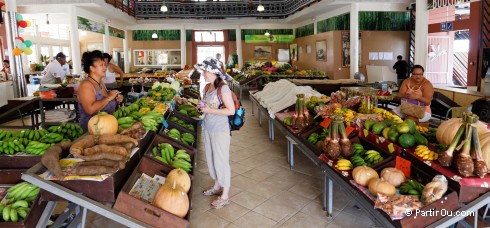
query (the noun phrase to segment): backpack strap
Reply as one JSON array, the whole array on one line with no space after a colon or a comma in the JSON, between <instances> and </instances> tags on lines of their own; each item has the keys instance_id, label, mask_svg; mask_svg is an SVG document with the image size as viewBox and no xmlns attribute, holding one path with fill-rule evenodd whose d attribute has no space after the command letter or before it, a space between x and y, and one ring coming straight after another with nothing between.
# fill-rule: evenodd
<instances>
[{"instance_id":1,"label":"backpack strap","mask_svg":"<svg viewBox=\"0 0 490 228\"><path fill-rule=\"evenodd\" d=\"M217 91L218 99L220 103L219 109L226 108L224 103L223 102L221 91L223 85L225 85L224 81L223 83L222 83L218 86Z\"/></svg>"}]
</instances>

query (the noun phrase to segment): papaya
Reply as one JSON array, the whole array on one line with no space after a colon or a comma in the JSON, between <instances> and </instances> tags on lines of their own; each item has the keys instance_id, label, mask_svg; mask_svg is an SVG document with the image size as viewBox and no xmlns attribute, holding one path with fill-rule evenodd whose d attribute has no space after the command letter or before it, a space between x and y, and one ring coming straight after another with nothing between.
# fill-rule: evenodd
<instances>
[{"instance_id":1,"label":"papaya","mask_svg":"<svg viewBox=\"0 0 490 228\"><path fill-rule=\"evenodd\" d=\"M396 128L391 128L388 133L388 139L393 142L397 142L398 140L399 135L400 135L397 130Z\"/></svg>"},{"instance_id":2,"label":"papaya","mask_svg":"<svg viewBox=\"0 0 490 228\"><path fill-rule=\"evenodd\" d=\"M409 126L409 130L410 134L414 134L417 130L416 129L416 125L414 121L410 119L407 119L403 122L405 123Z\"/></svg>"},{"instance_id":3,"label":"papaya","mask_svg":"<svg viewBox=\"0 0 490 228\"><path fill-rule=\"evenodd\" d=\"M418 145L423 145L427 146L428 145L428 141L427 138L426 138L417 131L415 131L415 133L413 135L415 139L415 143Z\"/></svg>"},{"instance_id":4,"label":"papaya","mask_svg":"<svg viewBox=\"0 0 490 228\"><path fill-rule=\"evenodd\" d=\"M381 133L385 127L386 127L384 123L380 122L379 123L375 123L372 127L372 132L375 134L379 134L377 135L381 134Z\"/></svg>"},{"instance_id":5,"label":"papaya","mask_svg":"<svg viewBox=\"0 0 490 228\"><path fill-rule=\"evenodd\" d=\"M405 133L409 133L410 131L410 129L409 125L405 123L402 123L398 125L397 126L398 133L404 134Z\"/></svg>"},{"instance_id":6,"label":"papaya","mask_svg":"<svg viewBox=\"0 0 490 228\"><path fill-rule=\"evenodd\" d=\"M376 121L369 119L370 120L366 120L364 123L364 127L366 130L370 130L372 126L376 123Z\"/></svg>"},{"instance_id":7,"label":"papaya","mask_svg":"<svg viewBox=\"0 0 490 228\"><path fill-rule=\"evenodd\" d=\"M404 133L398 138L398 142L403 148L407 148L411 147L415 145L415 137L412 135L408 133Z\"/></svg>"}]
</instances>

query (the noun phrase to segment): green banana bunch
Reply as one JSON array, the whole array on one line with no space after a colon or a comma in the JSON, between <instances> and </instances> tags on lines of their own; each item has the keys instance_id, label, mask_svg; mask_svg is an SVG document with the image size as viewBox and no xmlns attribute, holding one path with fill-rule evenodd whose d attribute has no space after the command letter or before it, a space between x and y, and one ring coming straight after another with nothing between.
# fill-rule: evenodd
<instances>
[{"instance_id":1,"label":"green banana bunch","mask_svg":"<svg viewBox=\"0 0 490 228\"><path fill-rule=\"evenodd\" d=\"M64 138L63 135L56 133L49 133L45 135L38 141L45 143L57 143L63 141Z\"/></svg>"},{"instance_id":2,"label":"green banana bunch","mask_svg":"<svg viewBox=\"0 0 490 228\"><path fill-rule=\"evenodd\" d=\"M135 122L136 122L133 117L129 116L125 117L122 117L118 119L117 120L119 127L124 128L122 129L126 129L130 127L131 127L131 125Z\"/></svg>"},{"instance_id":3,"label":"green banana bunch","mask_svg":"<svg viewBox=\"0 0 490 228\"><path fill-rule=\"evenodd\" d=\"M408 195L416 195L421 196L424 188L424 186L418 182L413 180L407 179L407 181L401 185L399 189L401 194Z\"/></svg>"},{"instance_id":4,"label":"green banana bunch","mask_svg":"<svg viewBox=\"0 0 490 228\"><path fill-rule=\"evenodd\" d=\"M185 171L189 173L192 169L192 165L191 163L187 161L182 159L177 158L173 160L171 164L174 168L180 168Z\"/></svg>"},{"instance_id":5,"label":"green banana bunch","mask_svg":"<svg viewBox=\"0 0 490 228\"><path fill-rule=\"evenodd\" d=\"M384 160L384 159L379 153L379 152L372 150L368 150L364 155L363 159L366 161L367 165L371 167L372 166Z\"/></svg>"},{"instance_id":6,"label":"green banana bunch","mask_svg":"<svg viewBox=\"0 0 490 228\"><path fill-rule=\"evenodd\" d=\"M148 116L144 116L140 118L140 120L143 124L144 129L150 131L155 131L159 130L157 129L158 123L152 118L154 117Z\"/></svg>"},{"instance_id":7,"label":"green banana bunch","mask_svg":"<svg viewBox=\"0 0 490 228\"><path fill-rule=\"evenodd\" d=\"M18 141L17 141L13 140L15 141L0 141L0 153L8 154L9 155L13 155L14 153L24 151L25 149L24 145Z\"/></svg>"},{"instance_id":8,"label":"green banana bunch","mask_svg":"<svg viewBox=\"0 0 490 228\"><path fill-rule=\"evenodd\" d=\"M40 190L41 189L27 182L22 182L12 187L7 190L8 193L7 198L9 199L7 205L0 203L0 211L2 215L4 222L18 222L20 217L21 219L25 219L29 211L29 203L37 198Z\"/></svg>"},{"instance_id":9,"label":"green banana bunch","mask_svg":"<svg viewBox=\"0 0 490 228\"><path fill-rule=\"evenodd\" d=\"M9 138L17 134L15 133L10 131L0 130L0 140L8 139Z\"/></svg>"},{"instance_id":10,"label":"green banana bunch","mask_svg":"<svg viewBox=\"0 0 490 228\"><path fill-rule=\"evenodd\" d=\"M186 171L186 172L190 172L192 169L191 157L190 156L186 151L187 150L180 149L176 151L175 150L172 145L171 145L167 143L161 143L152 149L152 156L163 163L169 165L173 166L175 168L180 168Z\"/></svg>"},{"instance_id":11,"label":"green banana bunch","mask_svg":"<svg viewBox=\"0 0 490 228\"><path fill-rule=\"evenodd\" d=\"M51 147L51 144L48 144L35 141L30 141L26 148L25 152L29 154L36 155L43 155L46 150L50 147Z\"/></svg>"},{"instance_id":12,"label":"green banana bunch","mask_svg":"<svg viewBox=\"0 0 490 228\"><path fill-rule=\"evenodd\" d=\"M195 137L192 134L188 133L185 133L181 134L181 140L183 143L187 145L192 146L195 141Z\"/></svg>"},{"instance_id":13,"label":"green banana bunch","mask_svg":"<svg viewBox=\"0 0 490 228\"><path fill-rule=\"evenodd\" d=\"M169 137L174 139L178 141L181 141L181 135L180 131L176 130L178 129L172 128L174 129L171 129L166 133Z\"/></svg>"},{"instance_id":14,"label":"green banana bunch","mask_svg":"<svg viewBox=\"0 0 490 228\"><path fill-rule=\"evenodd\" d=\"M315 145L316 145L317 142L319 137L319 134L315 132L314 132L308 136L307 141L312 144Z\"/></svg>"}]
</instances>

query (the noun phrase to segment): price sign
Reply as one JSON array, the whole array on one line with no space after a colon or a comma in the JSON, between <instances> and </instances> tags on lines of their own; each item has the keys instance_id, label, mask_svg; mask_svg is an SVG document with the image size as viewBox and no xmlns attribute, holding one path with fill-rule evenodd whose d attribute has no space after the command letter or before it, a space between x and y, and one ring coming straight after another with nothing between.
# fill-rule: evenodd
<instances>
[{"instance_id":1,"label":"price sign","mask_svg":"<svg viewBox=\"0 0 490 228\"><path fill-rule=\"evenodd\" d=\"M331 122L331 119L329 118L324 118L324 119L320 124L322 127L327 128L328 128Z\"/></svg>"},{"instance_id":2,"label":"price sign","mask_svg":"<svg viewBox=\"0 0 490 228\"><path fill-rule=\"evenodd\" d=\"M162 123L165 129L167 129L169 126L165 119L164 118Z\"/></svg>"},{"instance_id":3,"label":"price sign","mask_svg":"<svg viewBox=\"0 0 490 228\"><path fill-rule=\"evenodd\" d=\"M395 164L395 168L396 168L404 173L406 177L410 177L411 167L411 162L405 159L398 156L396 158Z\"/></svg>"},{"instance_id":4,"label":"price sign","mask_svg":"<svg viewBox=\"0 0 490 228\"><path fill-rule=\"evenodd\" d=\"M346 135L348 136L356 129L354 127L348 126L346 128Z\"/></svg>"}]
</instances>

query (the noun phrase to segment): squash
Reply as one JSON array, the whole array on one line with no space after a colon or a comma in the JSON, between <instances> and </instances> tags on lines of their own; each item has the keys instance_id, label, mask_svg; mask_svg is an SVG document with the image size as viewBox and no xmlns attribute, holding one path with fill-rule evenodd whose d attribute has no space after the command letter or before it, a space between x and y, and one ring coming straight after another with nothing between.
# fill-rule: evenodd
<instances>
[{"instance_id":1,"label":"squash","mask_svg":"<svg viewBox=\"0 0 490 228\"><path fill-rule=\"evenodd\" d=\"M175 180L171 183L166 183L161 186L158 190L153 200L152 204L177 216L183 218L187 213L189 209L189 200L188 196L183 188L179 184L178 186Z\"/></svg>"},{"instance_id":2,"label":"squash","mask_svg":"<svg viewBox=\"0 0 490 228\"><path fill-rule=\"evenodd\" d=\"M373 195L378 196L378 193L382 194L386 196L391 196L395 195L396 191L396 188L390 182L386 181L382 178L380 179L374 179L369 182L369 190Z\"/></svg>"},{"instance_id":3,"label":"squash","mask_svg":"<svg viewBox=\"0 0 490 228\"><path fill-rule=\"evenodd\" d=\"M437 130L436 137L437 140L440 144L449 145L454 137L455 137L456 133L461 125L463 123L462 118L453 118L443 122L438 128ZM481 135L487 132L488 132L486 124L480 121L477 122L477 128L478 134L481 138Z\"/></svg>"},{"instance_id":4,"label":"squash","mask_svg":"<svg viewBox=\"0 0 490 228\"><path fill-rule=\"evenodd\" d=\"M114 116L109 114L105 112L100 112L92 117L91 117L88 123L88 130L91 135L115 135L117 132L118 128L118 124L117 120Z\"/></svg>"},{"instance_id":5,"label":"squash","mask_svg":"<svg viewBox=\"0 0 490 228\"><path fill-rule=\"evenodd\" d=\"M488 167L490 168L490 132L488 132L481 135L479 135L480 144L483 157L483 159Z\"/></svg>"},{"instance_id":6,"label":"squash","mask_svg":"<svg viewBox=\"0 0 490 228\"><path fill-rule=\"evenodd\" d=\"M354 180L357 183L363 186L367 186L369 184L370 180L379 178L378 173L373 169L369 167L365 166L359 166L355 168L352 173L352 176Z\"/></svg>"},{"instance_id":7,"label":"squash","mask_svg":"<svg viewBox=\"0 0 490 228\"><path fill-rule=\"evenodd\" d=\"M397 169L392 167L388 167L388 168L383 169L380 174L380 177L385 180L392 184L393 186L397 187L399 186L406 181L406 178L403 172Z\"/></svg>"},{"instance_id":8,"label":"squash","mask_svg":"<svg viewBox=\"0 0 490 228\"><path fill-rule=\"evenodd\" d=\"M191 186L191 180L189 176L186 172L179 168L175 169L173 169L167 176L165 182L168 183L172 183L175 181L177 185L179 185L184 189L186 193L188 193Z\"/></svg>"}]
</instances>

